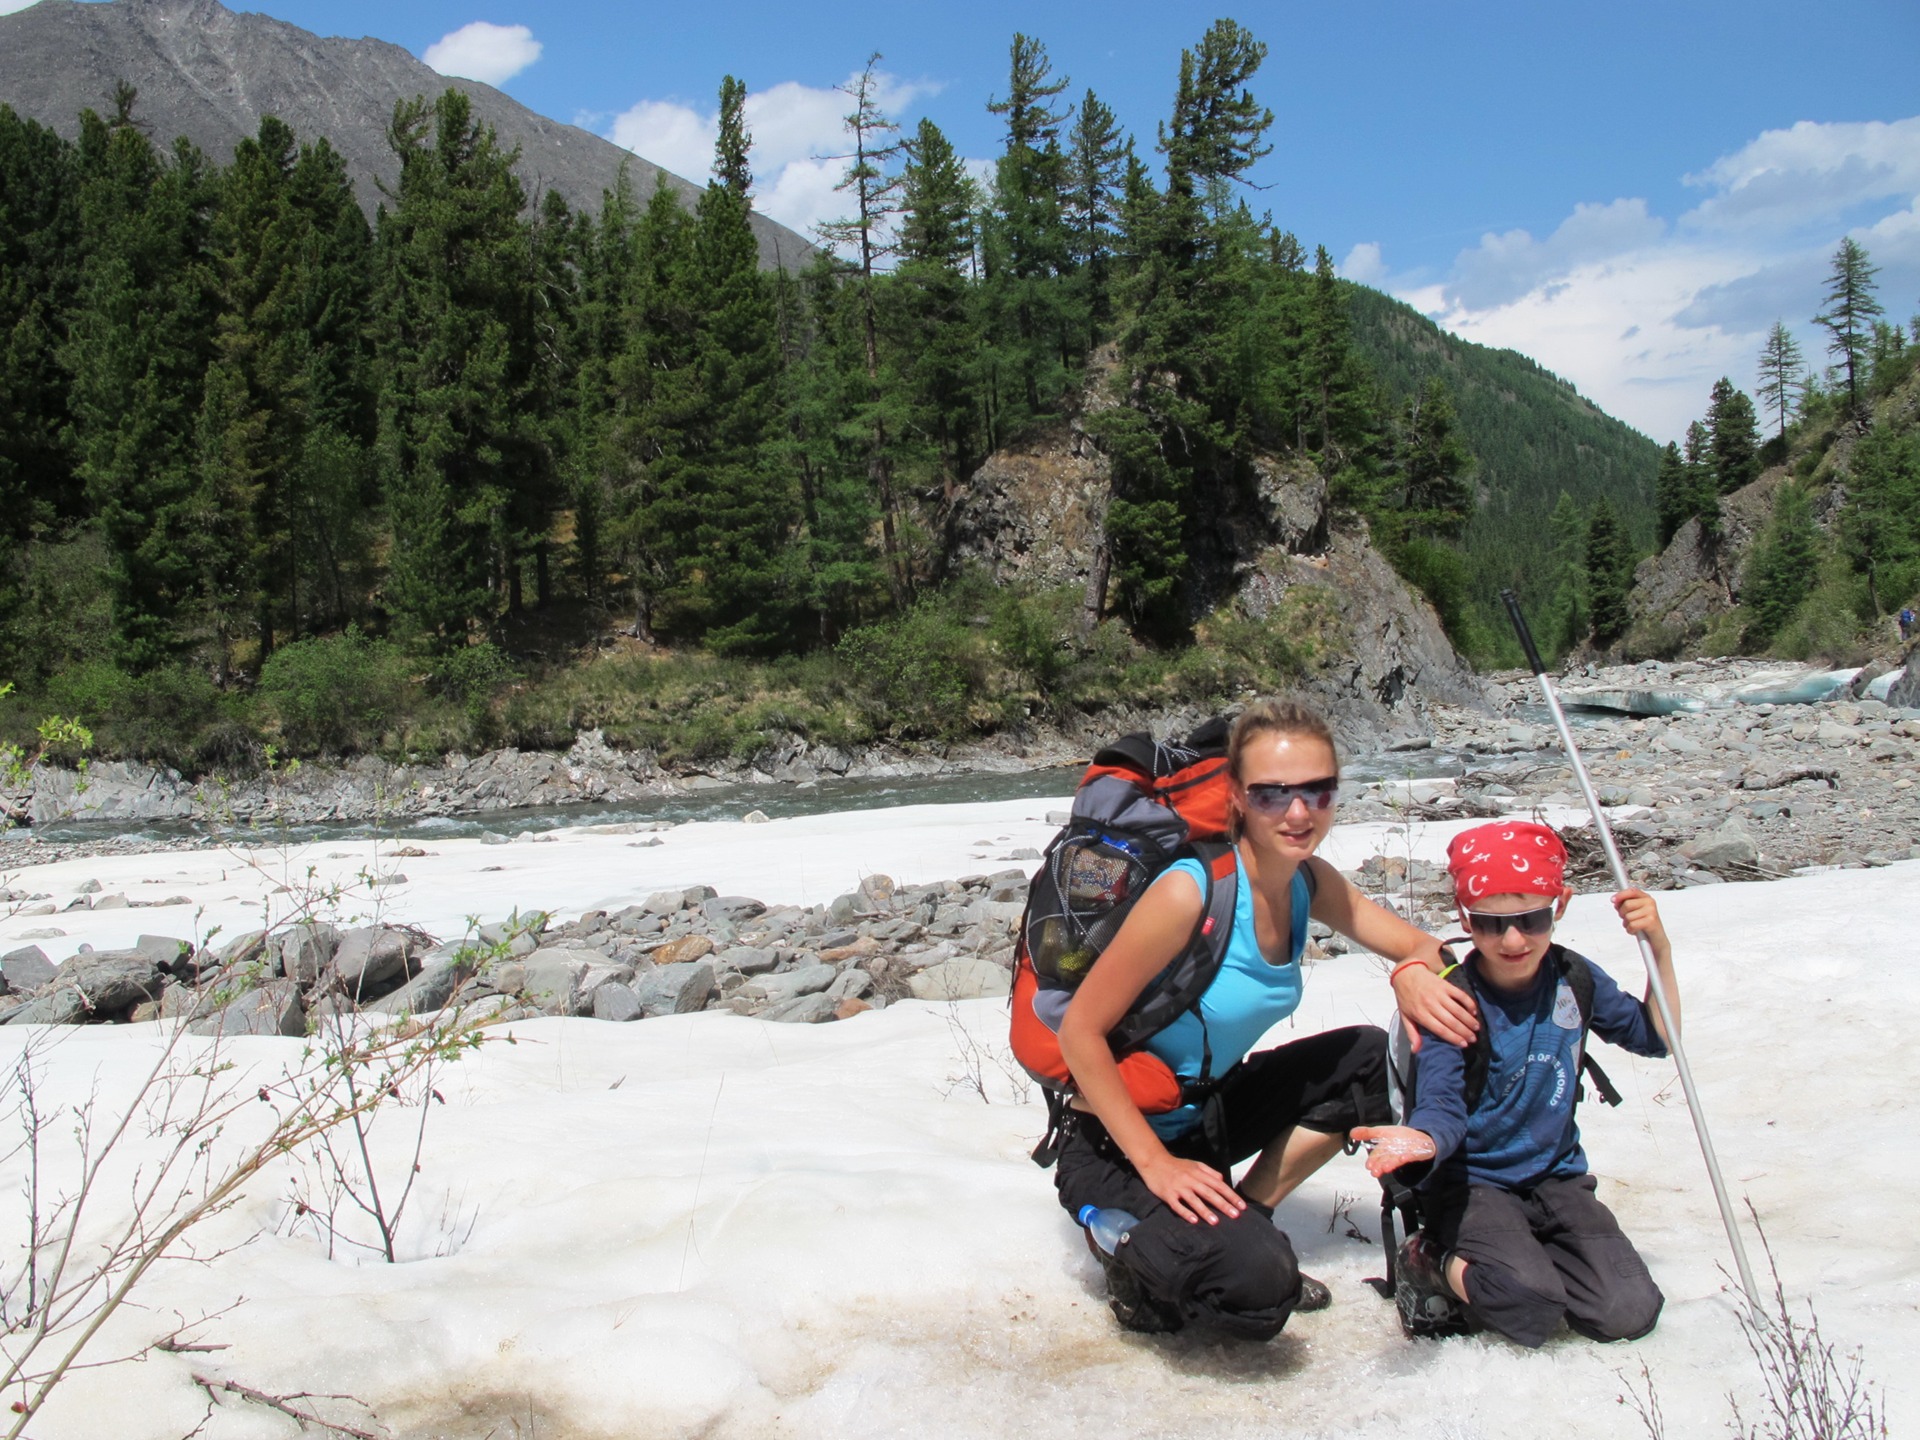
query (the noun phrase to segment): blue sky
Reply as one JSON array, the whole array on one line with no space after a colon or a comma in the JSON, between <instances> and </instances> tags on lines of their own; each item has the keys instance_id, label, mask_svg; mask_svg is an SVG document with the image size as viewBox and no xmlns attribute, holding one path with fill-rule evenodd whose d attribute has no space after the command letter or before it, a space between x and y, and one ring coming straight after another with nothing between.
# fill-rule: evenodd
<instances>
[{"instance_id":1,"label":"blue sky","mask_svg":"<svg viewBox=\"0 0 1920 1440\"><path fill-rule=\"evenodd\" d=\"M1841 8L1766 0L1495 4L1460 0L1324 0L1228 10L1272 49L1254 91L1275 112L1274 153L1258 168L1253 202L1310 245L1325 244L1346 274L1404 297L1467 338L1520 348L1659 440L1677 437L1722 372L1749 389L1761 336L1777 315L1795 328L1810 359L1821 358L1825 336L1811 327L1827 259L1842 233L1854 233L1876 261L1890 319L1920 311L1920 5L1913 0L1858 0ZM539 112L585 125L695 179L705 172L715 91L723 73L740 75L751 91L762 209L801 228L836 212L831 162L845 100L831 89L879 50L896 119L931 115L969 157L995 155L1000 132L984 103L1005 88L1008 40L1016 28L1038 36L1077 95L1091 85L1148 147L1171 98L1180 54L1222 9L1163 0L1064 5L791 4L617 5L515 0L269 0L239 3L322 33L386 38L450 72L488 80Z\"/></svg>"}]
</instances>

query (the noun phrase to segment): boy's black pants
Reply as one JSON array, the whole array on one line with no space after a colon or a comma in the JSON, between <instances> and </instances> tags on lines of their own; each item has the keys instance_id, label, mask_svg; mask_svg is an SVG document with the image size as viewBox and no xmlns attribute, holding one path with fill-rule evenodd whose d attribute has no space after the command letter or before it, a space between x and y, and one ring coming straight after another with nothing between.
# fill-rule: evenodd
<instances>
[{"instance_id":1,"label":"boy's black pants","mask_svg":"<svg viewBox=\"0 0 1920 1440\"><path fill-rule=\"evenodd\" d=\"M1139 1218L1116 1257L1136 1276L1149 1295L1174 1309L1184 1321L1207 1320L1248 1339L1268 1340L1282 1328L1301 1296L1299 1271L1291 1243L1272 1223L1271 1212L1251 1204L1238 1216L1213 1225L1184 1221L1150 1191L1095 1116L1077 1112L1067 1126L1055 1179L1061 1204L1073 1215L1085 1204L1122 1209ZM1219 1084L1213 1138L1198 1129L1167 1144L1173 1154L1226 1168L1258 1152L1292 1126L1342 1136L1355 1126L1387 1123L1386 1034L1376 1027L1359 1026L1330 1031L1246 1057Z\"/></svg>"},{"instance_id":2,"label":"boy's black pants","mask_svg":"<svg viewBox=\"0 0 1920 1440\"><path fill-rule=\"evenodd\" d=\"M1523 1346L1538 1347L1554 1333L1563 1318L1575 1331L1597 1340L1637 1339L1653 1330L1664 1301L1644 1262L1605 1205L1597 1199L1593 1175L1546 1179L1521 1192L1483 1185L1467 1185L1424 1203L1431 1217L1425 1231L1442 1253L1459 1255L1467 1261L1465 1281L1470 1311L1481 1323Z\"/></svg>"}]
</instances>

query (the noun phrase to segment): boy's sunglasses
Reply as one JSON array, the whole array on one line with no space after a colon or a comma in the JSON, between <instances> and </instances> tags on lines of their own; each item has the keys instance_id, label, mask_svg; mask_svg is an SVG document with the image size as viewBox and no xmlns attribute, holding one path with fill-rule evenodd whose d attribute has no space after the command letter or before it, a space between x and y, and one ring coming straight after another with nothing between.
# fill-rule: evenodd
<instances>
[{"instance_id":1,"label":"boy's sunglasses","mask_svg":"<svg viewBox=\"0 0 1920 1440\"><path fill-rule=\"evenodd\" d=\"M1548 905L1543 907L1510 914L1497 914L1469 911L1466 917L1471 930L1478 933L1497 935L1504 934L1509 927L1516 928L1524 935L1538 936L1550 933L1554 924L1554 906Z\"/></svg>"},{"instance_id":2,"label":"boy's sunglasses","mask_svg":"<svg viewBox=\"0 0 1920 1440\"><path fill-rule=\"evenodd\" d=\"M1263 815L1272 816L1285 815L1297 798L1310 809L1325 810L1331 807L1337 795L1339 781L1336 775L1297 784L1273 783L1258 783L1245 786L1249 807Z\"/></svg>"}]
</instances>

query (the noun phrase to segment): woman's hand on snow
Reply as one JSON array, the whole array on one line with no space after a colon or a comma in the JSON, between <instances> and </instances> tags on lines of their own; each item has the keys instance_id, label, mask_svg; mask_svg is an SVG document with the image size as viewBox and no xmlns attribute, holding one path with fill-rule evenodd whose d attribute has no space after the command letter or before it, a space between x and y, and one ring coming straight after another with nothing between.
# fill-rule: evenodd
<instances>
[{"instance_id":1,"label":"woman's hand on snow","mask_svg":"<svg viewBox=\"0 0 1920 1440\"><path fill-rule=\"evenodd\" d=\"M1443 979L1426 964L1410 964L1401 966L1391 980L1401 1017L1408 1025L1411 1049L1416 1052L1421 1046L1420 1029L1424 1029L1441 1039L1464 1048L1472 1044L1480 1023L1476 1002L1468 991Z\"/></svg>"},{"instance_id":2,"label":"woman's hand on snow","mask_svg":"<svg viewBox=\"0 0 1920 1440\"><path fill-rule=\"evenodd\" d=\"M1202 1162L1178 1158L1169 1154L1162 1159L1138 1168L1142 1180L1152 1192L1183 1219L1191 1223L1217 1224L1220 1214L1232 1219L1245 1209L1246 1201L1217 1170Z\"/></svg>"},{"instance_id":3,"label":"woman's hand on snow","mask_svg":"<svg viewBox=\"0 0 1920 1440\"><path fill-rule=\"evenodd\" d=\"M1377 1178L1406 1164L1433 1159L1436 1152L1434 1141L1424 1132L1404 1126L1355 1127L1350 1133L1352 1139L1369 1147L1366 1166L1370 1174Z\"/></svg>"}]
</instances>

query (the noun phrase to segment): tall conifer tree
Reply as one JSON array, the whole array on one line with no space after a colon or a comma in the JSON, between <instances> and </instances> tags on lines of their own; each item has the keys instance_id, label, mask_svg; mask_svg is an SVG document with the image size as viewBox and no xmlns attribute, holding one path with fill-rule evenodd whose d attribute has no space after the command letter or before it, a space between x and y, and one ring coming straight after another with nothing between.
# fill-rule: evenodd
<instances>
[{"instance_id":1,"label":"tall conifer tree","mask_svg":"<svg viewBox=\"0 0 1920 1440\"><path fill-rule=\"evenodd\" d=\"M1830 332L1829 353L1839 361L1846 379L1849 410L1857 414L1861 412L1860 385L1865 376L1867 347L1872 335L1874 321L1885 313L1875 296L1874 278L1879 268L1870 263L1867 251L1849 236L1844 238L1832 259L1826 295L1826 308L1814 321Z\"/></svg>"},{"instance_id":2,"label":"tall conifer tree","mask_svg":"<svg viewBox=\"0 0 1920 1440\"><path fill-rule=\"evenodd\" d=\"M1779 438L1784 439L1788 422L1793 412L1804 370L1804 361L1797 342L1781 321L1776 320L1770 330L1759 358L1758 366L1760 378L1759 392L1766 408L1775 414Z\"/></svg>"}]
</instances>

